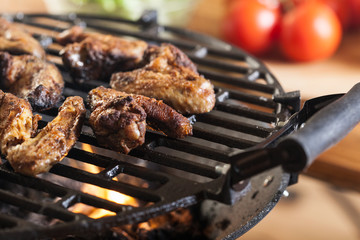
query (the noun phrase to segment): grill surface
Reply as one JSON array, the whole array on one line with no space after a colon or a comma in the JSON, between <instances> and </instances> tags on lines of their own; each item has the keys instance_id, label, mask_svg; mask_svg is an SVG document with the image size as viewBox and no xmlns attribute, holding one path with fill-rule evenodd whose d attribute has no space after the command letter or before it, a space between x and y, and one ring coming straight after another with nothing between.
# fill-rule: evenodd
<instances>
[{"instance_id":1,"label":"grill surface","mask_svg":"<svg viewBox=\"0 0 360 240\"><path fill-rule=\"evenodd\" d=\"M38 214L56 220L56 224L35 224L3 210L0 214L0 238L7 239L24 237L29 238L61 237L71 234L84 234L89 231L98 232L116 225L141 221L177 208L193 205L204 199L219 199L229 203L228 194L219 194L223 189L230 156L249 148L266 146L269 142L271 134L277 130L279 122L285 121L289 116L288 108L273 100L273 96L285 94L280 85L263 64L242 51L215 39L181 29L158 25L151 19L151 13L135 22L122 19L70 14L65 16L39 15L25 15L5 16L26 27L44 46L48 54L48 59L56 64L62 72L65 82L64 96L79 95L85 99L88 91L99 85L110 86L107 82L91 81L81 85L74 84L68 74L64 69L58 54L61 47L54 42L54 36L59 32L75 24L86 26L89 31L96 31L142 39L154 44L169 42L183 50L198 66L199 72L214 83L217 97L216 105L213 111L206 114L188 117L194 120L194 135L183 140L167 138L159 133L148 131L146 137L146 144L127 155L120 154L104 149L98 145L90 127L85 123L77 145L69 153L63 162L55 165L50 172L35 178L14 173L6 159L2 157L3 163L0 167L0 178L3 182L31 189L48 198L40 201L21 194L14 189L0 189L0 202L25 212ZM139 207L118 204L68 186L72 186L79 182L94 185L105 189L114 190L135 198L144 204ZM118 215L96 220L68 209L79 203L108 210ZM272 207L279 197L279 192L285 188L288 180L279 169L275 169L275 176L279 175L277 182L269 191L269 197L263 199L263 206ZM135 177L147 183L145 187L129 182L114 180L120 174ZM40 114L43 116L42 126L56 116L57 108ZM92 173L79 166L94 165L99 169L99 173ZM54 175L71 183L65 185L49 179ZM268 173L264 173L252 186L261 185ZM255 215L266 214L268 210L257 209ZM250 197L250 201L256 199L256 188ZM95 153L86 150L90 146ZM255 212L250 212L246 215L254 216ZM269 200L275 201L268 205Z\"/></svg>"}]
</instances>

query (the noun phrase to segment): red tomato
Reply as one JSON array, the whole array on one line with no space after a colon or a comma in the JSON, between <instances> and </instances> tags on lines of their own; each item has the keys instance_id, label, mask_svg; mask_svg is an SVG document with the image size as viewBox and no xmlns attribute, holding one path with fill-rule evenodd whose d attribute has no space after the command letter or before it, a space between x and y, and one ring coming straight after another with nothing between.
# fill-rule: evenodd
<instances>
[{"instance_id":1,"label":"red tomato","mask_svg":"<svg viewBox=\"0 0 360 240\"><path fill-rule=\"evenodd\" d=\"M351 10L350 1L359 1L360 3L360 0L290 0L292 4L296 7L305 3L306 2L317 1L321 3L323 3L329 6L335 13L338 17L343 28L344 29L345 29L349 28L351 20Z\"/></svg>"},{"instance_id":2,"label":"red tomato","mask_svg":"<svg viewBox=\"0 0 360 240\"><path fill-rule=\"evenodd\" d=\"M273 4L275 1L245 0L239 0L231 5L229 12L223 21L222 28L222 33L225 40L236 45L253 54L258 55L267 51L271 46L276 35L276 31L278 28L280 20L280 9L279 4Z\"/></svg>"},{"instance_id":3,"label":"red tomato","mask_svg":"<svg viewBox=\"0 0 360 240\"><path fill-rule=\"evenodd\" d=\"M319 0L329 6L332 10L333 9L336 14L337 15L344 30L349 28L351 21L351 12L349 0Z\"/></svg>"},{"instance_id":4,"label":"red tomato","mask_svg":"<svg viewBox=\"0 0 360 240\"><path fill-rule=\"evenodd\" d=\"M360 29L360 0L349 0L350 4L351 14L351 27L353 28Z\"/></svg>"},{"instance_id":5,"label":"red tomato","mask_svg":"<svg viewBox=\"0 0 360 240\"><path fill-rule=\"evenodd\" d=\"M339 20L333 11L327 6L321 3L316 1L312 2L307 2L298 6L285 14L281 25L280 44L282 51L287 58L297 61L307 61L323 59L331 56L337 49L340 43L342 35L342 30Z\"/></svg>"}]
</instances>

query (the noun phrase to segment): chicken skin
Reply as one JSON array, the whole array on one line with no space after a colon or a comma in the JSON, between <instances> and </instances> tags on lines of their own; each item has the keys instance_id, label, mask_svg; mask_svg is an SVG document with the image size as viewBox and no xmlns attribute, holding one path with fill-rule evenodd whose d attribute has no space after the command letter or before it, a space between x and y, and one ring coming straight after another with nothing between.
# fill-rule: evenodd
<instances>
[{"instance_id":1,"label":"chicken skin","mask_svg":"<svg viewBox=\"0 0 360 240\"><path fill-rule=\"evenodd\" d=\"M132 149L143 144L147 124L154 129L164 132L168 136L176 138L183 138L188 135L192 135L192 127L189 120L161 101L143 96L130 94L103 87L99 87L90 91L88 97L88 101L92 111L89 122L95 133L100 144L122 152L127 153Z\"/></svg>"},{"instance_id":2,"label":"chicken skin","mask_svg":"<svg viewBox=\"0 0 360 240\"><path fill-rule=\"evenodd\" d=\"M127 154L133 149L143 144L145 140L146 124L146 114L140 106L136 104L134 99L130 96L123 96L107 98L100 98L99 93L96 89L89 93L89 101L92 111L89 119L89 123L95 133L98 143L103 146L114 150L120 152Z\"/></svg>"},{"instance_id":3,"label":"chicken skin","mask_svg":"<svg viewBox=\"0 0 360 240\"><path fill-rule=\"evenodd\" d=\"M147 47L147 43L143 41L128 40L128 39L97 33L85 33L82 28L78 26L75 26L59 34L56 41L67 46L60 52L64 65L70 73L75 82L79 83L90 80L108 80L112 73L132 69L142 60L143 54Z\"/></svg>"},{"instance_id":4,"label":"chicken skin","mask_svg":"<svg viewBox=\"0 0 360 240\"><path fill-rule=\"evenodd\" d=\"M8 52L12 54L27 54L35 56L42 59L45 59L46 54L40 43L29 34L19 27L13 24L2 18L0 18L0 51L4 51Z\"/></svg>"},{"instance_id":5,"label":"chicken skin","mask_svg":"<svg viewBox=\"0 0 360 240\"><path fill-rule=\"evenodd\" d=\"M131 71L114 73L111 78L110 86L114 89L128 93L143 95L163 101L179 112L185 114L195 114L208 112L212 110L215 104L215 96L213 86L210 81L204 78L197 73L195 65L191 61L186 55L173 45L163 43L160 47L156 46L149 47L144 56L144 67Z\"/></svg>"},{"instance_id":6,"label":"chicken skin","mask_svg":"<svg viewBox=\"0 0 360 240\"><path fill-rule=\"evenodd\" d=\"M38 115L33 116L31 107L29 103L24 99L19 98L9 93L5 93L0 90L0 149L2 154L7 155L8 149L19 144L20 144L29 139L36 133L37 127L37 123L42 117Z\"/></svg>"},{"instance_id":7,"label":"chicken skin","mask_svg":"<svg viewBox=\"0 0 360 240\"><path fill-rule=\"evenodd\" d=\"M27 99L30 103L34 110L39 111L51 108L61 99L64 83L62 76L56 66L39 58L29 55L13 56L5 52L0 52L0 84L3 89L21 98Z\"/></svg>"},{"instance_id":8,"label":"chicken skin","mask_svg":"<svg viewBox=\"0 0 360 240\"><path fill-rule=\"evenodd\" d=\"M37 127L37 122L41 117L32 115L31 108L27 101L16 97L9 93L2 93L2 101L0 107L0 111L1 123L7 122L7 125L1 125L1 151L9 162L15 171L27 175L35 176L40 173L46 172L56 163L63 159L75 143L80 133L86 110L82 98L77 96L73 97L68 97L59 109L58 115L42 129L36 136L32 137ZM20 104L15 108L13 104Z\"/></svg>"}]
</instances>

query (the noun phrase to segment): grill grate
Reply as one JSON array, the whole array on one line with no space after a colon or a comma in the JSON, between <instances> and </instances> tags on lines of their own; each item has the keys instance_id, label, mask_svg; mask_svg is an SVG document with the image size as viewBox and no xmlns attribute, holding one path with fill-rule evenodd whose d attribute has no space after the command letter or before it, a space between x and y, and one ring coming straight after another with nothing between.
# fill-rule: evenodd
<instances>
[{"instance_id":1,"label":"grill grate","mask_svg":"<svg viewBox=\"0 0 360 240\"><path fill-rule=\"evenodd\" d=\"M272 100L273 95L284 93L282 88L264 65L242 51L215 39L181 29L158 25L151 21L138 20L134 22L123 19L71 14L58 16L41 14L25 15L10 16L13 21L25 26L33 35L45 45L49 60L55 63L62 72L65 82L64 96L79 95L85 99L88 91L100 85L109 86L106 82L92 81L79 85L74 84L63 67L59 55L60 47L54 41L54 35L74 24L84 25L90 30L137 38L153 43L170 42L184 51L198 66L199 72L215 84L217 102L214 110L210 113L189 117L196 119L193 136L182 139L171 139L155 132L147 131L146 144L127 155L118 154L99 146L89 126L85 123L77 145L69 153L63 162L55 165L48 174L36 178L20 175L13 172L8 162L2 157L3 163L0 167L0 178L3 182L31 189L43 195L50 196L50 201L39 201L6 189L0 189L0 202L18 208L23 211L39 214L58 221L54 224L39 225L5 212L0 212L0 238L15 238L23 236L30 238L61 237L70 234L83 234L90 230L98 232L102 229L120 224L131 223L144 220L171 210L192 205L204 198L216 198L225 180L225 173L221 170L226 168L230 156L244 149L264 145L271 134L276 131L278 122L286 120L288 116L286 108ZM145 203L140 207L119 204L52 181L47 177L55 175L71 182L85 183L120 192L135 198ZM78 203L112 211L118 215L97 220L73 212L68 209ZM115 176L126 174L154 184L155 188L146 188L115 180ZM100 169L98 173L91 173L83 169L65 164L67 159L78 163L95 165ZM56 108L42 113L44 125L58 114ZM97 150L95 154L81 148L86 144ZM204 193L204 187L218 185L217 189ZM170 171L157 171L164 168Z\"/></svg>"}]
</instances>

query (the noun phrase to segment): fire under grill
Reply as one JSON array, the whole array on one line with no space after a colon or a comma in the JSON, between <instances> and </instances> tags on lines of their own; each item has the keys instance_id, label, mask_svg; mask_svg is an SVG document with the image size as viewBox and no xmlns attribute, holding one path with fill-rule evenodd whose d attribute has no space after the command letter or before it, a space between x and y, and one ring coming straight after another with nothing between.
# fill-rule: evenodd
<instances>
[{"instance_id":1,"label":"fire under grill","mask_svg":"<svg viewBox=\"0 0 360 240\"><path fill-rule=\"evenodd\" d=\"M59 53L61 47L55 43L53 36L75 24L86 26L88 30L141 39L154 44L169 42L180 48L197 64L199 72L212 81L215 86L216 96L216 105L213 111L201 115L187 116L193 120L193 136L182 139L173 139L149 130L146 134L146 143L126 156L100 147L89 125L85 121L79 141L63 161L55 165L48 173L35 177L24 176L14 172L4 157L0 166L0 207L0 239L21 239L64 238L70 236L99 236L113 227L144 221L170 211L198 204L206 199L217 200L222 202L238 204L241 212L237 213L238 229L244 226L248 229L263 217L273 207L288 184L290 176L278 168L271 170L242 183L241 190L229 186L227 174L231 157L245 149L265 147L275 141L272 137L282 123L287 120L291 113L298 110L299 98L297 94L286 94L273 76L264 65L251 56L218 40L182 29L157 25L155 12L148 12L138 21L129 21L124 19L71 14L58 16L37 14L29 15L3 15L13 21L24 26L40 41L47 51L49 61L54 62L62 72L65 82L64 97L76 95L86 98L88 91L100 85L108 87L108 82L91 81L80 84L74 83L62 65ZM97 195L95 190L87 192L82 188L84 184L93 186L97 189L111 190L135 198L138 204L134 206L124 203L116 203ZM111 212L113 216L107 216L97 219L71 210L79 204ZM44 126L56 116L57 108L40 113L43 119L40 125ZM90 171L89 166L97 170ZM29 215L37 216L30 219Z\"/></svg>"}]
</instances>

